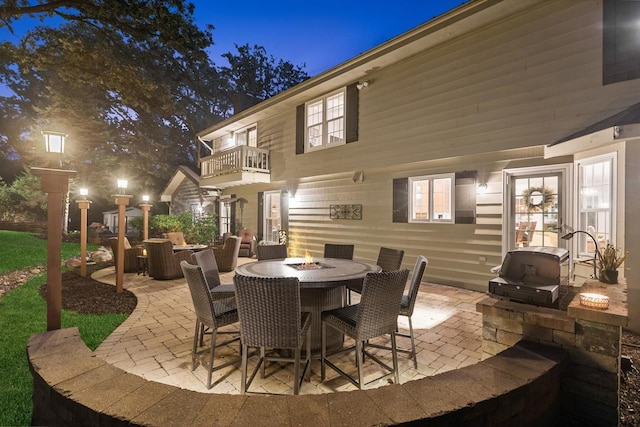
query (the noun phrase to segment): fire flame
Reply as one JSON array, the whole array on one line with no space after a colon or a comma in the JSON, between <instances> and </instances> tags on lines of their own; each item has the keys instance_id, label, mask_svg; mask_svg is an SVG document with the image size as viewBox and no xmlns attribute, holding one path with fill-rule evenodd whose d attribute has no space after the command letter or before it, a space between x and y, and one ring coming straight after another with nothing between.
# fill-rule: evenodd
<instances>
[{"instance_id":1,"label":"fire flame","mask_svg":"<svg viewBox=\"0 0 640 427\"><path fill-rule=\"evenodd\" d=\"M305 251L305 255L304 257L305 261L304 261L303 265L313 265L314 263L313 258L309 252L307 251Z\"/></svg>"},{"instance_id":2,"label":"fire flame","mask_svg":"<svg viewBox=\"0 0 640 427\"><path fill-rule=\"evenodd\" d=\"M183 241L182 244L184 246L188 245L187 244L186 241Z\"/></svg>"},{"instance_id":3,"label":"fire flame","mask_svg":"<svg viewBox=\"0 0 640 427\"><path fill-rule=\"evenodd\" d=\"M147 252L146 249L143 249L142 255L145 256L147 256Z\"/></svg>"}]
</instances>

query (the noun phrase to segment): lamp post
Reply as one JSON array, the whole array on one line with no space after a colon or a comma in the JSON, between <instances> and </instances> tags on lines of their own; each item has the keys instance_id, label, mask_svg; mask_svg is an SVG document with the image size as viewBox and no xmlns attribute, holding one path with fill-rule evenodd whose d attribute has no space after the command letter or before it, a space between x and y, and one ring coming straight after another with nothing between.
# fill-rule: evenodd
<instances>
[{"instance_id":1,"label":"lamp post","mask_svg":"<svg viewBox=\"0 0 640 427\"><path fill-rule=\"evenodd\" d=\"M81 188L80 191L81 200L77 200L78 207L81 213L80 239L81 245L81 260L80 273L82 277L86 277L86 258L87 250L86 252L87 238L87 211L90 207L91 201L87 199L88 193L88 189L84 188Z\"/></svg>"},{"instance_id":2,"label":"lamp post","mask_svg":"<svg viewBox=\"0 0 640 427\"><path fill-rule=\"evenodd\" d=\"M63 197L68 193L69 179L77 175L76 171L47 168L31 167L32 174L41 178L41 191L47 193L47 315L47 331L61 329L61 302L62 298L61 287L61 262L62 219ZM59 155L63 154L65 135L53 132L43 132L46 152Z\"/></svg>"},{"instance_id":3,"label":"lamp post","mask_svg":"<svg viewBox=\"0 0 640 427\"><path fill-rule=\"evenodd\" d=\"M560 237L564 240L569 240L573 238L575 234L580 233L586 234L588 236L593 240L595 249L593 263L593 279L597 279L596 267L598 251L599 251L598 245L596 240L594 236L588 232L580 230L575 230L577 231L570 232Z\"/></svg>"},{"instance_id":4,"label":"lamp post","mask_svg":"<svg viewBox=\"0 0 640 427\"><path fill-rule=\"evenodd\" d=\"M114 196L118 207L118 236L116 262L116 293L122 293L123 289L124 273L124 243L126 223L125 213L126 211L126 207L133 196L125 194L127 186L127 180L122 179L118 179L117 183L118 187L118 194Z\"/></svg>"},{"instance_id":5,"label":"lamp post","mask_svg":"<svg viewBox=\"0 0 640 427\"><path fill-rule=\"evenodd\" d=\"M144 202L140 204L140 206L143 212L143 241L148 239L148 214L150 210L150 209L153 205L149 202L150 198L149 195L143 195L142 197L143 201Z\"/></svg>"}]
</instances>

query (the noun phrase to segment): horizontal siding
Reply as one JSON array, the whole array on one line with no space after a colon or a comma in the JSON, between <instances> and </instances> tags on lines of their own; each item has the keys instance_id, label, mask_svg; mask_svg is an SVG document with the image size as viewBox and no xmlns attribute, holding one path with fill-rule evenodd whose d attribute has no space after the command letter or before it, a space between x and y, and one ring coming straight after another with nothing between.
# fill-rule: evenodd
<instances>
[{"instance_id":1,"label":"horizontal siding","mask_svg":"<svg viewBox=\"0 0 640 427\"><path fill-rule=\"evenodd\" d=\"M259 147L271 149L272 183L248 185L227 190L249 200L244 209L245 226L257 228L257 191L289 189L295 196L289 210L290 249L293 255L301 255L307 250L321 256L325 242L355 244L355 258L375 261L380 246L405 249L404 267L411 268L420 253L430 259L425 280L486 291L491 268L501 262L502 250L503 196L502 169L546 164L542 147L635 103L640 96L638 81L602 86L602 2L597 0L573 1L549 0L509 18L477 30L413 56L392 66L375 70L368 74L369 86L360 92L359 141L345 145L302 155L295 155L295 109L258 123ZM476 196L476 224L401 224L392 222L392 180L397 177L477 170L479 183L488 183L487 193ZM329 216L330 204L359 204L363 205L362 220L332 220ZM355 184L352 179L353 172L364 170L364 181Z\"/></svg>"}]
</instances>

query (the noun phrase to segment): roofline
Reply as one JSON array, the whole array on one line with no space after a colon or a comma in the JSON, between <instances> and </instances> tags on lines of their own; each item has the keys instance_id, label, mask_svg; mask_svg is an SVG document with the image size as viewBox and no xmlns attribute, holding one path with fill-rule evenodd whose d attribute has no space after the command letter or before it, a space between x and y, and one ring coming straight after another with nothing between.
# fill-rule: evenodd
<instances>
[{"instance_id":1,"label":"roofline","mask_svg":"<svg viewBox=\"0 0 640 427\"><path fill-rule=\"evenodd\" d=\"M502 17L540 2L543 0L471 0L349 60L236 114L231 117L197 133L197 139L210 141L229 132L239 129L267 116L265 111L279 105L283 110L292 104L303 102L313 96L310 91L316 88L318 97L323 93L354 82L361 78L366 78L367 74L402 60L431 47L435 46ZM491 8L492 13L483 13ZM267 115L279 112L277 110Z\"/></svg>"}]
</instances>

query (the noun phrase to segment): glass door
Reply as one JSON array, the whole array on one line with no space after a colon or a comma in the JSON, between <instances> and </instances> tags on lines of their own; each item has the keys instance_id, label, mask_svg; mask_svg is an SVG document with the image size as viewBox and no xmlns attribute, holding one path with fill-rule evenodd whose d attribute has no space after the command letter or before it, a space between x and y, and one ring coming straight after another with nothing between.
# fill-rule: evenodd
<instances>
[{"instance_id":1,"label":"glass door","mask_svg":"<svg viewBox=\"0 0 640 427\"><path fill-rule=\"evenodd\" d=\"M272 191L270 192L264 192L264 239L267 243L278 244L280 240L279 233L282 228L281 219L281 195L280 191Z\"/></svg>"}]
</instances>

